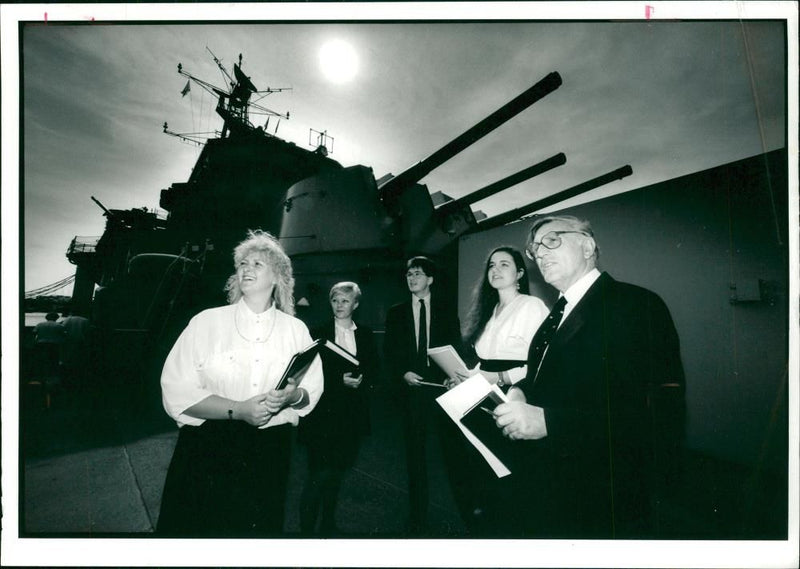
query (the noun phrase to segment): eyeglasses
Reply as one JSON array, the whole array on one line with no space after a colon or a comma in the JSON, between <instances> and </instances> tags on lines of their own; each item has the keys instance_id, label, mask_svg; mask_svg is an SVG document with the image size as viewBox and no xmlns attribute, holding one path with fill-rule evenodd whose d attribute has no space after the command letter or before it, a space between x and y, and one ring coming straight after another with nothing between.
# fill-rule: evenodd
<instances>
[{"instance_id":1,"label":"eyeglasses","mask_svg":"<svg viewBox=\"0 0 800 569\"><path fill-rule=\"evenodd\" d=\"M535 260L540 244L541 245L550 250L556 249L561 246L562 242L561 234L578 233L588 236L587 232L579 231L565 230L563 231L552 231L545 234L539 242L534 241L529 244L525 252L527 257L532 260Z\"/></svg>"},{"instance_id":2,"label":"eyeglasses","mask_svg":"<svg viewBox=\"0 0 800 569\"><path fill-rule=\"evenodd\" d=\"M424 277L428 276L424 272L420 270L415 270L417 271L409 271L405 274L407 278L418 277Z\"/></svg>"}]
</instances>

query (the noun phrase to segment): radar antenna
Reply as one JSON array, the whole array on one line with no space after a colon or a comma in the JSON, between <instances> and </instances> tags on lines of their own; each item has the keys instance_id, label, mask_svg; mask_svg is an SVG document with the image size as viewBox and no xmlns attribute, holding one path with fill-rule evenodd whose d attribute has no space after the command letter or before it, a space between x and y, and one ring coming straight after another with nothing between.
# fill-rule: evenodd
<instances>
[{"instance_id":1,"label":"radar antenna","mask_svg":"<svg viewBox=\"0 0 800 569\"><path fill-rule=\"evenodd\" d=\"M233 64L233 77L227 70L223 64L207 46L206 48L225 77L230 88L220 88L191 74L184 70L182 64L178 62L178 73L184 76L214 96L219 97L216 111L224 120L224 124L221 137L225 138L231 134L241 134L253 131L257 128L250 122L249 115L254 114L259 115L274 116L288 120L290 116L289 112L281 113L266 107L257 102L270 94L290 90L292 88L268 88L264 90L257 89L248 76L241 70L242 55L239 53L239 62ZM195 136L199 136L208 133L196 133L180 134L169 132L165 127L164 132L192 142L196 142ZM253 95L260 95L256 101L251 100Z\"/></svg>"},{"instance_id":2,"label":"radar antenna","mask_svg":"<svg viewBox=\"0 0 800 569\"><path fill-rule=\"evenodd\" d=\"M309 146L315 146L315 152L316 152L324 156L328 156L328 154L333 152L333 148L334 138L327 134L327 130L323 131L317 131L313 129L309 129ZM315 140L313 140L315 134L316 136Z\"/></svg>"}]
</instances>

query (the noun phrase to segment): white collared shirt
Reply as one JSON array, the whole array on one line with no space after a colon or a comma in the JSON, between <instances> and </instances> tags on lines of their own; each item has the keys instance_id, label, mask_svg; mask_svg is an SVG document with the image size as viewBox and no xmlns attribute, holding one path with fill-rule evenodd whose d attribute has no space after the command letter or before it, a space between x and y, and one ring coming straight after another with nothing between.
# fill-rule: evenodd
<instances>
[{"instance_id":1,"label":"white collared shirt","mask_svg":"<svg viewBox=\"0 0 800 569\"><path fill-rule=\"evenodd\" d=\"M357 328L355 322L351 322L350 327L345 327L339 324L338 320L335 319L335 335L334 342L352 354L357 356L357 349L354 332Z\"/></svg>"},{"instance_id":2,"label":"white collared shirt","mask_svg":"<svg viewBox=\"0 0 800 569\"><path fill-rule=\"evenodd\" d=\"M523 361L527 359L529 345L538 328L548 315L549 311L543 301L536 297L520 293L498 316L496 307L475 344L476 355L485 360L516 360ZM508 370L508 383L516 383L527 376L527 365Z\"/></svg>"},{"instance_id":3,"label":"white collared shirt","mask_svg":"<svg viewBox=\"0 0 800 569\"><path fill-rule=\"evenodd\" d=\"M567 301L561 321L562 324L574 308L601 274L597 268L593 268L567 289L563 294Z\"/></svg>"},{"instance_id":4,"label":"white collared shirt","mask_svg":"<svg viewBox=\"0 0 800 569\"><path fill-rule=\"evenodd\" d=\"M412 308L414 320L414 326L416 334L416 344L419 345L419 333L420 311L420 305L419 301L423 299L426 309L426 337L429 345L426 348L430 346L430 327L431 319L430 300L431 296L429 293L427 296L421 299L415 295L412 295Z\"/></svg>"},{"instance_id":5,"label":"white collared shirt","mask_svg":"<svg viewBox=\"0 0 800 569\"><path fill-rule=\"evenodd\" d=\"M312 340L305 323L273 307L259 314L254 313L242 299L235 304L206 310L193 317L174 345L167 358L161 375L162 397L165 410L179 425L201 425L205 420L185 414L186 410L210 395L216 395L236 401L242 401L267 392L275 387L292 356L310 344ZM323 379L321 362L318 356L303 377L302 386L308 393L310 403L303 408L285 407L268 422L267 428L286 423L297 425L301 416L305 416L313 410L323 391Z\"/></svg>"}]
</instances>

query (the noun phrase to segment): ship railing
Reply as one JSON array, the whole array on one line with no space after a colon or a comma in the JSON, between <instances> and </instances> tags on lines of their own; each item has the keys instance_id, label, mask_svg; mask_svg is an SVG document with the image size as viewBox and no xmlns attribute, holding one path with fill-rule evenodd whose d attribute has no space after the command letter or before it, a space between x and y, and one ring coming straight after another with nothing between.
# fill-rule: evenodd
<instances>
[{"instance_id":1,"label":"ship railing","mask_svg":"<svg viewBox=\"0 0 800 569\"><path fill-rule=\"evenodd\" d=\"M74 254L89 253L94 253L98 242L100 238L96 236L90 237L75 236L71 242L66 255Z\"/></svg>"}]
</instances>

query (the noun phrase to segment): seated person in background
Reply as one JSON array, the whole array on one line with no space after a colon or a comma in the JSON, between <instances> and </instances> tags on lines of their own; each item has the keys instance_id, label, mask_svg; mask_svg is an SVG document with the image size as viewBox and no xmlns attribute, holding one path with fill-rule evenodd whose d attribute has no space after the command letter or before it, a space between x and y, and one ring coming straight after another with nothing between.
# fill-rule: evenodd
<instances>
[{"instance_id":1,"label":"seated person in background","mask_svg":"<svg viewBox=\"0 0 800 569\"><path fill-rule=\"evenodd\" d=\"M495 408L496 424L515 444L518 463L512 466L519 507L525 517L519 531L528 538L655 538L656 525L652 505L656 503L654 482L669 456L670 443L662 430L654 428L659 411L654 403L665 390L673 394L672 400L683 402L684 378L677 333L667 306L657 294L635 285L619 282L597 268L598 250L590 223L571 216L547 216L537 219L531 227L526 250L548 282L560 292L559 299L530 344L527 377L508 391L509 402ZM682 414L673 419L682 426Z\"/></svg>"},{"instance_id":2,"label":"seated person in background","mask_svg":"<svg viewBox=\"0 0 800 569\"><path fill-rule=\"evenodd\" d=\"M313 342L305 324L294 316L293 290L294 282L290 260L272 234L256 230L234 249L235 272L226 283L229 305L206 310L193 317L167 356L161 378L164 409L179 425L179 435L165 481L157 532L163 536L246 537L274 536L283 532L285 501L290 463L292 427L315 408L323 390L322 365L316 357L297 386L292 380L284 390L275 389L292 356Z\"/></svg>"},{"instance_id":3,"label":"seated person in background","mask_svg":"<svg viewBox=\"0 0 800 569\"><path fill-rule=\"evenodd\" d=\"M59 317L58 313L50 311L45 316L45 321L36 324L33 331L34 345L34 349L39 367L39 375L43 378L51 377L56 378L59 374L60 352L60 348L65 338L65 329L63 325L57 321Z\"/></svg>"},{"instance_id":4,"label":"seated person in background","mask_svg":"<svg viewBox=\"0 0 800 569\"><path fill-rule=\"evenodd\" d=\"M64 341L61 347L61 362L66 384L70 387L76 387L82 382L86 382L85 376L88 371L87 361L89 357L89 333L90 323L88 318L73 312L69 309L64 309L60 322L65 329Z\"/></svg>"},{"instance_id":5,"label":"seated person in background","mask_svg":"<svg viewBox=\"0 0 800 569\"><path fill-rule=\"evenodd\" d=\"M302 494L300 508L301 531L305 534L314 534L321 507L320 534L326 537L338 533L335 521L337 500L343 476L355 464L362 437L370 432L369 394L379 370L379 360L372 330L353 321L353 314L359 304L361 293L359 286L353 282L340 282L332 287L329 296L334 318L329 323L312 331L312 337L331 340L357 357L360 369L354 374L342 366L341 359L325 350L321 352L325 386L323 395L314 411L299 425L299 440L307 446L309 472Z\"/></svg>"}]
</instances>

